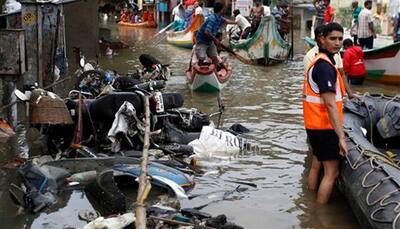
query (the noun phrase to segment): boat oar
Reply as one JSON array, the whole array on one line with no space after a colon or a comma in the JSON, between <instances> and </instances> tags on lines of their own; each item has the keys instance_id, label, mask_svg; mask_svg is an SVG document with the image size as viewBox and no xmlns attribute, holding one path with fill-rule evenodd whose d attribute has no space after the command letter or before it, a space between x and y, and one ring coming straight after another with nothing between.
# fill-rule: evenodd
<instances>
[{"instance_id":1,"label":"boat oar","mask_svg":"<svg viewBox=\"0 0 400 229\"><path fill-rule=\"evenodd\" d=\"M219 43L219 45L222 49L231 54L235 57L240 61L246 64L253 64L255 63L251 60L247 59L236 52L234 51L230 48L221 43Z\"/></svg>"},{"instance_id":2,"label":"boat oar","mask_svg":"<svg viewBox=\"0 0 400 229\"><path fill-rule=\"evenodd\" d=\"M174 23L175 22L171 22L171 23L161 30L156 34L155 34L154 38L167 31Z\"/></svg>"},{"instance_id":3,"label":"boat oar","mask_svg":"<svg viewBox=\"0 0 400 229\"><path fill-rule=\"evenodd\" d=\"M151 44L152 46L156 46L160 44L159 43L165 39L167 35L165 34L162 36L158 37L158 39L154 39Z\"/></svg>"}]
</instances>

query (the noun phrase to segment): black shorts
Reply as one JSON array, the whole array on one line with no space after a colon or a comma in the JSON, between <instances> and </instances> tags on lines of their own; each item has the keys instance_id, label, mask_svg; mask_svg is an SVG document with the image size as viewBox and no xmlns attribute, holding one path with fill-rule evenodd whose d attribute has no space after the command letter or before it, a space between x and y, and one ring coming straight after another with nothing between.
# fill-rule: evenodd
<instances>
[{"instance_id":1,"label":"black shorts","mask_svg":"<svg viewBox=\"0 0 400 229\"><path fill-rule=\"evenodd\" d=\"M339 160L341 159L339 144L339 140L337 135L334 130L311 130L307 129L307 135L309 140L310 146L311 144L313 154L317 157L318 161Z\"/></svg>"}]
</instances>

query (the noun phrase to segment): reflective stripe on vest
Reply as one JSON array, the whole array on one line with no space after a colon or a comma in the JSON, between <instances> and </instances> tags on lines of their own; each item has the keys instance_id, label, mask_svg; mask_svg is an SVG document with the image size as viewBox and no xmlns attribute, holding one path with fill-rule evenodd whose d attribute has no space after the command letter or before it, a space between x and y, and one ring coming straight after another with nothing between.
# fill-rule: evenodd
<instances>
[{"instance_id":1,"label":"reflective stripe on vest","mask_svg":"<svg viewBox=\"0 0 400 229\"><path fill-rule=\"evenodd\" d=\"M342 108L343 110L343 104L344 86L342 78L338 70L332 63L326 54L320 53L315 57L306 70L304 78L303 91L304 98L303 103L303 111L305 127L307 129L333 129L333 128L329 119L329 115L325 103L320 95L318 86L312 78L312 70L316 62L321 59L325 61L335 68L336 72L335 95L335 99L339 113L339 117L340 123L342 123L343 115Z\"/></svg>"}]
</instances>

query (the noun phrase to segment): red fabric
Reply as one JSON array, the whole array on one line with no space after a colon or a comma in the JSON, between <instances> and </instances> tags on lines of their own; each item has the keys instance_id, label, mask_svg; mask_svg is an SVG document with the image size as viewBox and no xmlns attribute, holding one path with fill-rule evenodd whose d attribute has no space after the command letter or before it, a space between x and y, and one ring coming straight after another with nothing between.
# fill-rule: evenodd
<instances>
[{"instance_id":1,"label":"red fabric","mask_svg":"<svg viewBox=\"0 0 400 229\"><path fill-rule=\"evenodd\" d=\"M363 60L364 54L363 50L358 46L353 45L345 50L343 58L343 68L346 75L350 76L354 76L365 77L366 73L366 69L365 64Z\"/></svg>"},{"instance_id":2,"label":"red fabric","mask_svg":"<svg viewBox=\"0 0 400 229\"><path fill-rule=\"evenodd\" d=\"M324 23L326 24L331 22L334 15L335 9L330 5L326 8L324 16Z\"/></svg>"},{"instance_id":3,"label":"red fabric","mask_svg":"<svg viewBox=\"0 0 400 229\"><path fill-rule=\"evenodd\" d=\"M185 9L190 6L194 4L197 0L186 0L184 4Z\"/></svg>"}]
</instances>

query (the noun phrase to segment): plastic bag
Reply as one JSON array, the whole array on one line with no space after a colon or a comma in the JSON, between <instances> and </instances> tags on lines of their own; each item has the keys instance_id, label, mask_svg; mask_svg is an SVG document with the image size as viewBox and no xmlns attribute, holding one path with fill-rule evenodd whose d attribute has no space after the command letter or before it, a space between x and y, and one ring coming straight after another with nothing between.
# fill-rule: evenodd
<instances>
[{"instance_id":1,"label":"plastic bag","mask_svg":"<svg viewBox=\"0 0 400 229\"><path fill-rule=\"evenodd\" d=\"M243 142L241 139L228 132L213 128L212 126L204 126L200 134L200 138L193 141L188 144L193 147L195 155L202 158L219 158L223 159L228 158L235 155L239 153Z\"/></svg>"}]
</instances>

